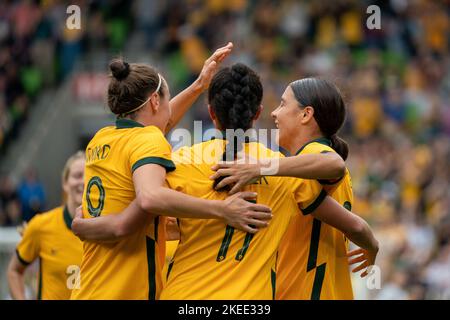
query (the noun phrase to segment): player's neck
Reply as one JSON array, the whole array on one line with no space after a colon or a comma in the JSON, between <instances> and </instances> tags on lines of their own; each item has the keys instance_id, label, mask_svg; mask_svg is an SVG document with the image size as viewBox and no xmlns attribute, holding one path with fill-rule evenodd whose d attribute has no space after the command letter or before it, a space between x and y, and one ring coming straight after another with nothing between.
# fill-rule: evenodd
<instances>
[{"instance_id":1,"label":"player's neck","mask_svg":"<svg viewBox=\"0 0 450 320\"><path fill-rule=\"evenodd\" d=\"M69 214L71 217L73 219L75 215L77 207L77 205L74 201L70 201L70 199L69 198L66 205L69 213Z\"/></svg>"},{"instance_id":2,"label":"player's neck","mask_svg":"<svg viewBox=\"0 0 450 320\"><path fill-rule=\"evenodd\" d=\"M148 117L144 116L142 117L138 117L133 120L145 126L153 126L158 127L164 134L165 130L165 126L160 123L161 122L156 120L159 120L154 118L156 117Z\"/></svg>"}]
</instances>

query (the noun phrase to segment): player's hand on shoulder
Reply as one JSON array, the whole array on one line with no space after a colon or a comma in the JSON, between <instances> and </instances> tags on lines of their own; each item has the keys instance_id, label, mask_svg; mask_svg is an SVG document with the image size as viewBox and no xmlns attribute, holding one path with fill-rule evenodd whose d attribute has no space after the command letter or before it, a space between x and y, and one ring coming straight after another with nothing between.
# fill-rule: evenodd
<instances>
[{"instance_id":1,"label":"player's hand on shoulder","mask_svg":"<svg viewBox=\"0 0 450 320\"><path fill-rule=\"evenodd\" d=\"M228 194L232 195L242 190L244 186L254 183L261 175L261 164L258 160L246 155L235 161L227 162L220 162L212 167L212 171L217 171L209 178L212 180L222 179L217 185L215 189L219 190L227 186L232 187Z\"/></svg>"},{"instance_id":2,"label":"player's hand on shoulder","mask_svg":"<svg viewBox=\"0 0 450 320\"><path fill-rule=\"evenodd\" d=\"M250 202L249 200L255 199L257 195L255 192L240 192L230 196L223 201L222 211L223 210L222 216L227 224L245 232L256 233L259 229L267 227L272 216L272 212L271 208L265 205Z\"/></svg>"}]
</instances>

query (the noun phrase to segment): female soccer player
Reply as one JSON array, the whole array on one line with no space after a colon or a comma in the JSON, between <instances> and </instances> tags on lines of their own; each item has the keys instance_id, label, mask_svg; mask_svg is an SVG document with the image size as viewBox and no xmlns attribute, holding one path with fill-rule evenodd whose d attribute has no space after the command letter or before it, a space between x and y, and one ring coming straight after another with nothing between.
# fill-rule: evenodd
<instances>
[{"instance_id":1,"label":"female soccer player","mask_svg":"<svg viewBox=\"0 0 450 320\"><path fill-rule=\"evenodd\" d=\"M348 211L327 195L317 180L308 180L293 178L266 177L249 186L248 190L258 193L257 202L272 207L273 217L269 226L255 235L238 230L217 220L178 219L180 228L180 242L169 270L167 283L161 295L161 299L272 299L275 291L275 266L278 247L291 219L298 215L309 213L327 222L331 222L343 231L355 242L365 248L373 248L378 246L367 224L360 218ZM235 129L247 130L251 128L261 112L262 86L259 78L254 71L242 64L237 64L218 72L212 80L208 95L210 116L218 130ZM208 178L212 175L211 165L217 162L218 156L236 155L240 146L221 138L216 138L175 152L172 156L178 168L166 176L167 183L170 188L206 199L223 199L228 195L224 192L214 191L212 181ZM91 240L102 238L114 237L114 230L119 220L105 217L97 221L103 223L88 233L86 226L77 229L77 233ZM243 151L256 158L274 158L280 156L256 141L248 140L243 144ZM133 230L132 225L139 225L141 219L127 211L115 217L123 216L118 227Z\"/></svg>"},{"instance_id":2,"label":"female soccer player","mask_svg":"<svg viewBox=\"0 0 450 320\"><path fill-rule=\"evenodd\" d=\"M88 144L86 151L86 185L82 206L85 217L95 221L97 217L110 215L121 211L131 204L140 210L158 215L170 214L175 217L220 219L229 224L249 232L255 232L257 227L264 227L268 223L256 219L270 219L270 208L245 201L246 193L220 201L198 199L164 187L166 172L174 171L175 167L171 159L171 148L163 133L172 125L177 122L180 116L208 85L215 67L231 50L231 44L220 49L207 61L198 81L169 102L169 89L163 77L150 66L139 64L129 64L121 60L114 60L110 65L112 77L108 90L108 104L111 110L118 118L115 125L101 129ZM148 220L141 223L137 231L113 244L85 242L81 270L81 287L72 292L72 299L154 299L158 297L162 281L160 272L164 258L165 239L162 230L164 223L156 216L149 216Z\"/></svg>"},{"instance_id":3,"label":"female soccer player","mask_svg":"<svg viewBox=\"0 0 450 320\"><path fill-rule=\"evenodd\" d=\"M62 184L66 199L65 204L48 212L37 215L29 222L24 231L23 236L10 262L7 275L12 299L25 299L24 273L28 265L38 258L40 259L39 276L37 299L50 300L66 300L70 298L72 288L76 287L82 253L82 242L71 232L71 224L77 207L81 205L83 190L83 181L85 158L83 151L79 151L68 159L62 172Z\"/></svg>"},{"instance_id":4,"label":"female soccer player","mask_svg":"<svg viewBox=\"0 0 450 320\"><path fill-rule=\"evenodd\" d=\"M348 240L340 231L308 215L303 217L298 216L294 218L280 246L277 273L277 299L353 299L353 294L347 259ZM345 160L348 155L348 145L337 134L345 119L345 106L338 88L326 80L310 78L295 81L288 86L282 96L280 106L271 113L279 130L279 144L297 156L281 159L279 163L279 172L275 175L307 178L313 178L303 173L305 159L300 155L336 152ZM261 164L220 164L214 169L219 169L213 178L229 176L219 183L218 188L235 182L232 192L239 190L242 186L261 175ZM319 179L318 181L328 189L330 195L350 211L353 203L353 196L350 175L347 169L340 178L335 180ZM350 252L349 256L358 256L350 261L351 264L361 262L353 271L356 272L365 269L361 276L367 276L367 267L374 262L373 253L361 249Z\"/></svg>"}]
</instances>

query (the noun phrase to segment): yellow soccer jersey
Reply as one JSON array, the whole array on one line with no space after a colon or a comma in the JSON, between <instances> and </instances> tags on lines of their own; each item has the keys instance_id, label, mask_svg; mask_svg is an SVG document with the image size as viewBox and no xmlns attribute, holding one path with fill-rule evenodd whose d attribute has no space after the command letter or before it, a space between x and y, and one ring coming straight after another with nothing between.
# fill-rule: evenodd
<instances>
[{"instance_id":1,"label":"yellow soccer jersey","mask_svg":"<svg viewBox=\"0 0 450 320\"><path fill-rule=\"evenodd\" d=\"M314 180L274 177L265 177L245 189L257 192L257 203L266 204L272 208L273 216L269 226L253 235L237 230L218 220L210 219L179 219L179 223L181 238L170 266L167 284L161 293L161 299L273 299L276 279L275 268L278 245L293 216L300 214L299 207L307 210L319 204L327 196L320 184ZM213 173L211 166L223 155L224 140L215 139L195 145L189 148L183 148L172 155L178 169L166 176L170 188L204 199L221 200L227 198L227 192L215 192L212 187L213 183L209 178ZM257 142L246 143L244 150L254 158L280 157L279 153L273 152Z\"/></svg>"},{"instance_id":2,"label":"yellow soccer jersey","mask_svg":"<svg viewBox=\"0 0 450 320\"><path fill-rule=\"evenodd\" d=\"M134 170L145 164L158 164L170 171L175 168L171 158L171 148L160 130L154 126L145 127L134 121L126 119L118 119L116 125L101 129L88 144L86 151L85 187L82 205L85 218L94 218L101 215L117 214L124 210L132 201L135 197L135 192L132 177ZM79 290L73 290L72 299L157 299L162 285L161 270L164 263L164 250L165 246L164 223L159 223L161 218L157 216L151 224L145 225L133 234L114 243L84 243L84 252L81 267L81 285Z\"/></svg>"},{"instance_id":3,"label":"yellow soccer jersey","mask_svg":"<svg viewBox=\"0 0 450 320\"><path fill-rule=\"evenodd\" d=\"M349 270L348 260L346 256L348 248L348 242L342 232L314 218L310 215L302 215L294 218L283 239L279 249L279 258L277 268L277 299L289 300L330 299L353 299L353 293ZM350 175L347 169L345 176L338 181L333 181L334 185L330 192L331 196L350 211L353 201L353 196ZM321 138L308 143L296 153L300 154L334 152L330 145L329 139ZM325 185L330 182L320 180Z\"/></svg>"},{"instance_id":4,"label":"yellow soccer jersey","mask_svg":"<svg viewBox=\"0 0 450 320\"><path fill-rule=\"evenodd\" d=\"M70 298L71 292L77 282L82 255L82 242L75 236L71 230L72 219L66 207L58 207L46 213L39 214L33 217L25 229L23 236L17 247L16 251L18 258L23 264L27 265L39 258L40 260L37 298L44 300L66 300Z\"/></svg>"}]
</instances>

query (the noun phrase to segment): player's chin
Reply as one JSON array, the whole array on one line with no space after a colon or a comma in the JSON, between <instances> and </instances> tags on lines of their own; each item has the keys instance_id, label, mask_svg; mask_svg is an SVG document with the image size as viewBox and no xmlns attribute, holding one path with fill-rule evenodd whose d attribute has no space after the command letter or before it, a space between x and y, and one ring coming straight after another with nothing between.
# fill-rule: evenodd
<instances>
[{"instance_id":1,"label":"player's chin","mask_svg":"<svg viewBox=\"0 0 450 320\"><path fill-rule=\"evenodd\" d=\"M278 130L277 133L276 137L276 141L279 147L286 148L286 143L288 139L285 136L282 130Z\"/></svg>"}]
</instances>

